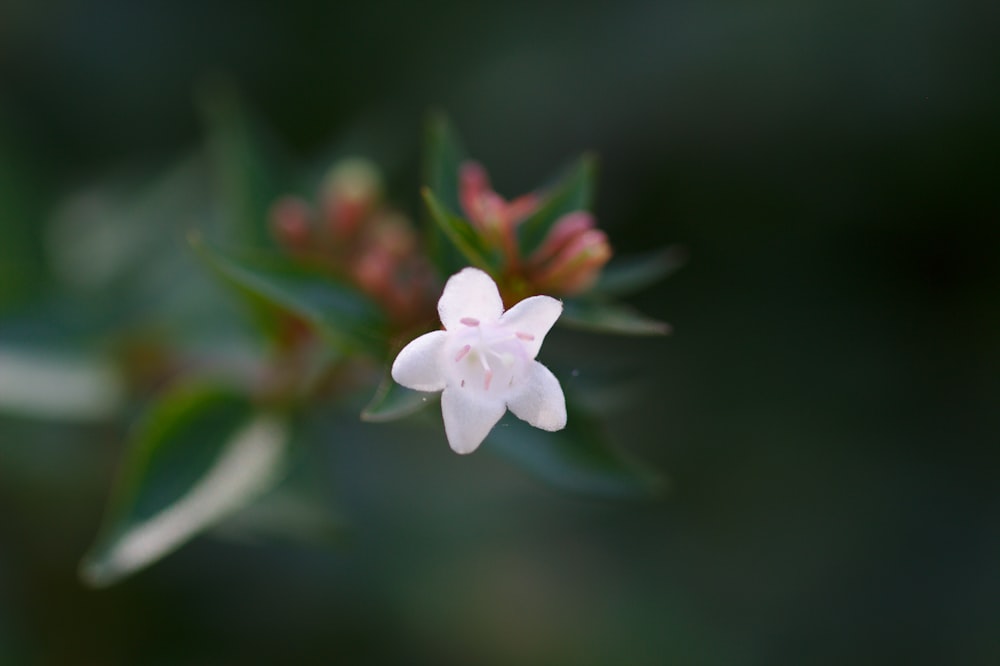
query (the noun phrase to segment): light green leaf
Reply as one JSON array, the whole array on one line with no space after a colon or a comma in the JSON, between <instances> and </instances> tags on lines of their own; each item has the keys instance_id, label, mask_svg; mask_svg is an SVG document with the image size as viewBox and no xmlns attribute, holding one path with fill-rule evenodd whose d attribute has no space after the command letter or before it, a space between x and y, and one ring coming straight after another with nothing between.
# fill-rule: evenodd
<instances>
[{"instance_id":1,"label":"light green leaf","mask_svg":"<svg viewBox=\"0 0 1000 666\"><path fill-rule=\"evenodd\" d=\"M495 252L487 247L473 226L467 221L448 212L430 189L424 188L422 192L428 211L432 219L454 248L458 250L468 263L494 274ZM458 268L467 264L462 263Z\"/></svg>"},{"instance_id":2,"label":"light green leaf","mask_svg":"<svg viewBox=\"0 0 1000 666\"><path fill-rule=\"evenodd\" d=\"M385 344L384 317L376 304L352 287L337 281L327 274L309 269L281 257L237 258L225 255L211 248L196 234L189 239L193 248L217 274L252 298L296 315L313 325L330 344L344 352L363 351L370 353L383 353Z\"/></svg>"},{"instance_id":3,"label":"light green leaf","mask_svg":"<svg viewBox=\"0 0 1000 666\"><path fill-rule=\"evenodd\" d=\"M123 468L108 511L102 534L81 565L81 577L93 586L107 586L155 562L271 489L284 474L292 434L290 424L280 414L257 411L245 394L223 387L188 387L168 395L155 405L132 435Z\"/></svg>"},{"instance_id":4,"label":"light green leaf","mask_svg":"<svg viewBox=\"0 0 1000 666\"><path fill-rule=\"evenodd\" d=\"M564 304L563 314L558 321L561 325L604 333L611 333L629 335L665 335L670 333L671 329L670 325L650 318L625 305L599 301L577 300L566 300Z\"/></svg>"},{"instance_id":5,"label":"light green leaf","mask_svg":"<svg viewBox=\"0 0 1000 666\"><path fill-rule=\"evenodd\" d=\"M36 349L9 347L0 347L0 411L41 419L84 422L109 420L117 415L125 400L124 382L116 367L108 361L101 358L71 355L55 350L43 352Z\"/></svg>"},{"instance_id":6,"label":"light green leaf","mask_svg":"<svg viewBox=\"0 0 1000 666\"><path fill-rule=\"evenodd\" d=\"M405 417L418 411L429 405L434 404L439 400L440 393L430 393L412 390L404 387L395 382L387 372L372 399L361 413L361 420L371 422L384 422L396 420Z\"/></svg>"},{"instance_id":7,"label":"light green leaf","mask_svg":"<svg viewBox=\"0 0 1000 666\"><path fill-rule=\"evenodd\" d=\"M622 296L652 285L680 269L687 262L687 252L683 247L673 245L640 255L613 259L602 271L596 284L587 293L603 296Z\"/></svg>"},{"instance_id":8,"label":"light green leaf","mask_svg":"<svg viewBox=\"0 0 1000 666\"><path fill-rule=\"evenodd\" d=\"M590 210L593 204L594 183L597 171L597 159L589 154L583 156L545 197L539 209L521 223L517 228L519 248L522 256L530 256L540 245L556 221L564 215L573 211Z\"/></svg>"},{"instance_id":9,"label":"light green leaf","mask_svg":"<svg viewBox=\"0 0 1000 666\"><path fill-rule=\"evenodd\" d=\"M539 430L509 415L492 431L485 446L509 459L545 482L564 490L610 497L650 497L663 490L664 480L652 469L611 446L600 423L581 409L570 407L566 429L553 433Z\"/></svg>"}]
</instances>

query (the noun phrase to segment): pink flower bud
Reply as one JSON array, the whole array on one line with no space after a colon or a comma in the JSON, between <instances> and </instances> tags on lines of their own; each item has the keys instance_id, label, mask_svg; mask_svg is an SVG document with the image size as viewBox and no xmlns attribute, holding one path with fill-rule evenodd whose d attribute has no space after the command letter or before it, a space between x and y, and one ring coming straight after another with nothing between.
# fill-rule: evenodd
<instances>
[{"instance_id":1,"label":"pink flower bud","mask_svg":"<svg viewBox=\"0 0 1000 666\"><path fill-rule=\"evenodd\" d=\"M612 251L605 232L595 228L593 217L583 210L567 214L558 220L541 246L532 256L532 283L541 292L565 295L579 294L593 285L603 267L611 257Z\"/></svg>"},{"instance_id":2,"label":"pink flower bud","mask_svg":"<svg viewBox=\"0 0 1000 666\"><path fill-rule=\"evenodd\" d=\"M533 264L540 265L548 261L583 232L596 227L596 223L592 215L585 211L575 211L564 215L555 222L539 248L535 250L530 259Z\"/></svg>"}]
</instances>

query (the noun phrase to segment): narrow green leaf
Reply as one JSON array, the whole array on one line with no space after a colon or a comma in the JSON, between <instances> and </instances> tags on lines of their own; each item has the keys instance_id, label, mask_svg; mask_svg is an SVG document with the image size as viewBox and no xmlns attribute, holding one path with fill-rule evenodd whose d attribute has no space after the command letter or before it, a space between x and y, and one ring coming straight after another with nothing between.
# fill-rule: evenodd
<instances>
[{"instance_id":1,"label":"narrow green leaf","mask_svg":"<svg viewBox=\"0 0 1000 666\"><path fill-rule=\"evenodd\" d=\"M274 166L278 161L273 152L267 149L261 133L255 126L233 89L225 83L216 83L203 97L201 105L207 128L209 154L216 184L220 191L223 207L223 217L229 242L243 246L268 247L273 245L267 219L269 207L285 190Z\"/></svg>"},{"instance_id":2,"label":"narrow green leaf","mask_svg":"<svg viewBox=\"0 0 1000 666\"><path fill-rule=\"evenodd\" d=\"M671 329L670 325L650 318L625 305L598 301L578 300L566 300L564 304L564 311L558 322L566 326L599 332L632 335L665 335L670 333Z\"/></svg>"},{"instance_id":3,"label":"narrow green leaf","mask_svg":"<svg viewBox=\"0 0 1000 666\"><path fill-rule=\"evenodd\" d=\"M157 561L271 489L284 474L291 437L290 425L281 415L257 411L245 394L222 386L186 387L165 396L148 414L132 435L123 468L110 504L101 536L81 565L81 577L92 586L107 586Z\"/></svg>"},{"instance_id":4,"label":"narrow green leaf","mask_svg":"<svg viewBox=\"0 0 1000 666\"><path fill-rule=\"evenodd\" d=\"M395 382L387 372L373 397L361 414L361 420L369 422L385 422L400 419L421 410L425 407L438 401L440 393L430 393L412 390L404 387Z\"/></svg>"},{"instance_id":5,"label":"narrow green leaf","mask_svg":"<svg viewBox=\"0 0 1000 666\"><path fill-rule=\"evenodd\" d=\"M539 430L509 415L493 430L486 445L547 483L562 489L600 496L634 498L653 496L663 489L663 479L652 469L611 446L599 421L579 408L570 407L567 428L553 433Z\"/></svg>"},{"instance_id":6,"label":"narrow green leaf","mask_svg":"<svg viewBox=\"0 0 1000 666\"><path fill-rule=\"evenodd\" d=\"M518 226L518 242L522 256L528 256L539 247L553 225L559 218L570 212L581 210L590 210L593 204L594 183L597 170L597 162L595 156L587 154L580 158L545 198L539 209Z\"/></svg>"},{"instance_id":7,"label":"narrow green leaf","mask_svg":"<svg viewBox=\"0 0 1000 666\"><path fill-rule=\"evenodd\" d=\"M467 155L456 130L445 114L433 113L428 116L425 126L423 163L422 168L423 185L432 192L440 203L440 208L453 218L462 212L459 189L459 170L461 163L467 159ZM431 260L443 275L450 275L468 264L463 254L436 219L430 219L425 227L427 245Z\"/></svg>"},{"instance_id":8,"label":"narrow green leaf","mask_svg":"<svg viewBox=\"0 0 1000 666\"><path fill-rule=\"evenodd\" d=\"M486 246L474 228L469 222L450 213L445 209L430 189L424 188L422 192L425 203L432 219L454 248L458 250L467 262L490 273L494 273L495 252Z\"/></svg>"},{"instance_id":9,"label":"narrow green leaf","mask_svg":"<svg viewBox=\"0 0 1000 666\"><path fill-rule=\"evenodd\" d=\"M283 257L261 257L241 259L225 255L210 248L199 236L195 235L189 239L195 251L224 279L251 297L297 315L311 324L331 344L342 351L348 352L360 350L370 353L382 353L385 344L384 318L378 306L351 286L340 283L325 273L314 271L291 262Z\"/></svg>"},{"instance_id":10,"label":"narrow green leaf","mask_svg":"<svg viewBox=\"0 0 1000 666\"><path fill-rule=\"evenodd\" d=\"M639 290L660 281L678 270L686 263L687 253L685 249L675 244L661 249L639 255L612 260L603 270L597 282L587 293L604 296L622 296Z\"/></svg>"},{"instance_id":11,"label":"narrow green leaf","mask_svg":"<svg viewBox=\"0 0 1000 666\"><path fill-rule=\"evenodd\" d=\"M461 163L468 158L457 132L445 114L434 113L429 115L426 123L423 174L423 184L432 191L442 204L443 208L453 214L457 214L462 210L459 197L458 175Z\"/></svg>"}]
</instances>

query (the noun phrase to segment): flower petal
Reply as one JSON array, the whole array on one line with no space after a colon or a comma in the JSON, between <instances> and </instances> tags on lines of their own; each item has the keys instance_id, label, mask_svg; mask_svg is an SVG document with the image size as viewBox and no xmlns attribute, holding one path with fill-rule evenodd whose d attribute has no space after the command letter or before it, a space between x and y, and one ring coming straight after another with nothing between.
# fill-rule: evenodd
<instances>
[{"instance_id":1,"label":"flower petal","mask_svg":"<svg viewBox=\"0 0 1000 666\"><path fill-rule=\"evenodd\" d=\"M467 454L473 452L482 442L506 411L506 407L503 401L485 399L481 394L455 386L449 386L444 391L441 398L442 412L447 438L452 449L459 454Z\"/></svg>"},{"instance_id":2,"label":"flower petal","mask_svg":"<svg viewBox=\"0 0 1000 666\"><path fill-rule=\"evenodd\" d=\"M535 361L527 368L519 391L509 398L507 404L514 415L535 427L549 431L556 431L566 427L567 417L564 394L557 378L543 365Z\"/></svg>"},{"instance_id":3,"label":"flower petal","mask_svg":"<svg viewBox=\"0 0 1000 666\"><path fill-rule=\"evenodd\" d=\"M422 391L437 391L445 388L445 379L442 369L442 353L448 333L439 330L425 334L412 341L401 350L394 361L391 370L391 375L396 382L407 388Z\"/></svg>"},{"instance_id":4,"label":"flower petal","mask_svg":"<svg viewBox=\"0 0 1000 666\"><path fill-rule=\"evenodd\" d=\"M551 328L562 312L563 306L561 301L548 296L533 296L519 302L502 315L501 323L516 332L526 334L522 339L525 347L532 359L537 356L545 336Z\"/></svg>"},{"instance_id":5,"label":"flower petal","mask_svg":"<svg viewBox=\"0 0 1000 666\"><path fill-rule=\"evenodd\" d=\"M503 312L503 304L496 285L490 276L481 270L469 267L452 276L446 284L438 304L438 310L441 322L449 331L459 326L461 318L471 318L486 322L495 322Z\"/></svg>"}]
</instances>

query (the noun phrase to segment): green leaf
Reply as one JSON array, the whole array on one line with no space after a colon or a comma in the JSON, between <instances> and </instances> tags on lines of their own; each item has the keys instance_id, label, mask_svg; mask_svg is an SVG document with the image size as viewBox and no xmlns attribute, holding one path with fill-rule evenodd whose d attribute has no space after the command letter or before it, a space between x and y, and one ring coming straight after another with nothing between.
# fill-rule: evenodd
<instances>
[{"instance_id":1,"label":"green leaf","mask_svg":"<svg viewBox=\"0 0 1000 666\"><path fill-rule=\"evenodd\" d=\"M432 191L441 202L444 209L455 215L462 210L459 195L458 173L461 163L467 159L466 152L456 131L447 117L439 113L429 114L426 124L423 173L423 184Z\"/></svg>"},{"instance_id":2,"label":"green leaf","mask_svg":"<svg viewBox=\"0 0 1000 666\"><path fill-rule=\"evenodd\" d=\"M361 420L369 422L385 422L400 419L416 412L438 401L440 393L430 393L412 390L404 387L395 382L387 372L373 397L361 414Z\"/></svg>"},{"instance_id":3,"label":"green leaf","mask_svg":"<svg viewBox=\"0 0 1000 666\"><path fill-rule=\"evenodd\" d=\"M593 194L597 168L596 158L592 155L584 155L578 161L545 198L539 209L520 224L517 229L519 247L522 256L527 257L539 247L555 222L564 215L570 212L582 210L590 210L593 204Z\"/></svg>"},{"instance_id":4,"label":"green leaf","mask_svg":"<svg viewBox=\"0 0 1000 666\"><path fill-rule=\"evenodd\" d=\"M678 270L687 262L687 252L683 247L673 245L636 256L614 259L603 269L597 282L587 293L604 296L622 296L639 290L660 281Z\"/></svg>"},{"instance_id":5,"label":"green leaf","mask_svg":"<svg viewBox=\"0 0 1000 666\"><path fill-rule=\"evenodd\" d=\"M447 117L440 113L433 113L428 116L425 127L423 166L423 184L439 202L439 208L451 218L456 218L462 210L459 193L459 170L461 163L468 158L457 132ZM432 261L443 275L450 275L465 266L467 262L446 229L442 228L431 212L431 219L426 226L426 236L429 253Z\"/></svg>"},{"instance_id":6,"label":"green leaf","mask_svg":"<svg viewBox=\"0 0 1000 666\"><path fill-rule=\"evenodd\" d=\"M203 97L201 104L207 128L209 156L216 184L220 191L223 207L223 218L229 242L243 246L258 247L270 247L274 244L269 230L268 213L271 204L287 190L273 165L279 161L272 150L268 150L260 132L254 125L235 92L228 84L216 82Z\"/></svg>"},{"instance_id":7,"label":"green leaf","mask_svg":"<svg viewBox=\"0 0 1000 666\"><path fill-rule=\"evenodd\" d=\"M448 212L438 200L430 189L424 188L422 192L428 211L432 219L454 248L458 250L468 263L484 270L489 273L495 273L494 266L496 262L494 251L487 247L471 223ZM457 270L467 264L463 263L453 269Z\"/></svg>"},{"instance_id":8,"label":"green leaf","mask_svg":"<svg viewBox=\"0 0 1000 666\"><path fill-rule=\"evenodd\" d=\"M566 300L564 304L563 314L558 321L562 325L596 332L632 335L665 335L671 332L670 324L649 318L626 305L586 300Z\"/></svg>"},{"instance_id":9,"label":"green leaf","mask_svg":"<svg viewBox=\"0 0 1000 666\"><path fill-rule=\"evenodd\" d=\"M211 248L196 234L189 239L193 248L217 274L252 298L296 315L310 323L330 344L344 352L363 351L369 353L383 353L385 344L385 318L376 304L352 287L337 281L326 273L314 271L281 257L237 258L225 255Z\"/></svg>"},{"instance_id":10,"label":"green leaf","mask_svg":"<svg viewBox=\"0 0 1000 666\"><path fill-rule=\"evenodd\" d=\"M611 446L599 421L579 408L569 407L567 428L553 433L539 430L518 419L508 416L490 434L487 446L525 469L545 482L562 489L588 494L612 497L649 497L661 492L664 481L655 471Z\"/></svg>"},{"instance_id":11,"label":"green leaf","mask_svg":"<svg viewBox=\"0 0 1000 666\"><path fill-rule=\"evenodd\" d=\"M283 477L292 434L288 421L279 414L257 411L246 395L224 386L187 387L169 394L153 407L132 435L119 479L109 507L101 536L81 565L81 577L93 586L107 586L159 560L205 530L265 494Z\"/></svg>"}]
</instances>

